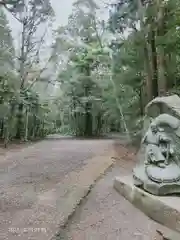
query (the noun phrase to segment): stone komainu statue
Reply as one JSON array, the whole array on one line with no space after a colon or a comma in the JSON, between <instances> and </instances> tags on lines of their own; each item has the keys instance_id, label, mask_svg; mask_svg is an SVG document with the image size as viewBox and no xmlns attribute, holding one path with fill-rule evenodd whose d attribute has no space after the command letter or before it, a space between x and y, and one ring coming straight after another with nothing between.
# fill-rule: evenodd
<instances>
[{"instance_id":1,"label":"stone komainu statue","mask_svg":"<svg viewBox=\"0 0 180 240\"><path fill-rule=\"evenodd\" d=\"M156 98L148 104L146 108L145 133L141 143L141 147L138 156L139 163L137 165L134 169L133 172L134 185L140 187L146 191L155 195L166 195L176 193L180 193L180 98L176 95L165 97L160 97Z\"/></svg>"}]
</instances>

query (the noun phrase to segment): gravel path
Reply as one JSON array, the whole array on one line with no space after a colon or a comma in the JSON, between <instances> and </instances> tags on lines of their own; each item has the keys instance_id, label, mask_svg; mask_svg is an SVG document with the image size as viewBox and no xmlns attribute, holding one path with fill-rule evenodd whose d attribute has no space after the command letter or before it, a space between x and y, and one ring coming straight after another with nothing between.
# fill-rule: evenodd
<instances>
[{"instance_id":1,"label":"gravel path","mask_svg":"<svg viewBox=\"0 0 180 240\"><path fill-rule=\"evenodd\" d=\"M73 171L79 171L93 156L102 154L106 150L112 147L112 140L77 140L60 138L58 139L51 139L45 140L24 148L18 151L11 150L5 155L0 157L0 239L8 239L7 232L12 221L14 221L21 212L27 212L36 203L38 195L51 189L59 182L63 181L65 175L70 173Z\"/></svg>"},{"instance_id":2,"label":"gravel path","mask_svg":"<svg viewBox=\"0 0 180 240\"><path fill-rule=\"evenodd\" d=\"M100 180L86 199L80 207L79 207L66 228L62 232L57 240L126 240L148 240L161 239L159 238L155 238L155 234L158 224L157 224L151 220L135 207L116 192L113 188L113 178L118 175L125 175L130 173L132 168L134 164L132 161L128 161L127 155L125 161L119 160L116 166L112 168L110 172L107 173L105 177Z\"/></svg>"}]
</instances>

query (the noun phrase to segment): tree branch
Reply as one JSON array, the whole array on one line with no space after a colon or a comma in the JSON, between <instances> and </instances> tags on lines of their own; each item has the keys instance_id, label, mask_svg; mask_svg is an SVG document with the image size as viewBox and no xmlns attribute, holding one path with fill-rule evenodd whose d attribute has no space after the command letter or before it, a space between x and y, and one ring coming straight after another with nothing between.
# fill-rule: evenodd
<instances>
[{"instance_id":1,"label":"tree branch","mask_svg":"<svg viewBox=\"0 0 180 240\"><path fill-rule=\"evenodd\" d=\"M99 35L97 27L97 22L95 16L96 15L91 16L93 17L94 27L94 28L96 35L98 41L101 48L103 49L103 46L101 38L103 36L104 32L104 28L103 27L103 31L100 37L100 35Z\"/></svg>"},{"instance_id":2,"label":"tree branch","mask_svg":"<svg viewBox=\"0 0 180 240\"><path fill-rule=\"evenodd\" d=\"M36 76L34 80L33 79L32 83L23 91L26 92L33 87L33 86L37 81L38 79L41 75L47 68L47 66L50 61L50 60L49 58L45 66L45 67L40 70L38 76Z\"/></svg>"}]
</instances>

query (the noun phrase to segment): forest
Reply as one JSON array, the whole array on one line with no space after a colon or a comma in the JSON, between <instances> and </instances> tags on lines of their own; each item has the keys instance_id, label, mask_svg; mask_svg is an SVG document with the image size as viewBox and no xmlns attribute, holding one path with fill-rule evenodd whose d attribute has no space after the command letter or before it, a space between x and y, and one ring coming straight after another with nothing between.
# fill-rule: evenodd
<instances>
[{"instance_id":1,"label":"forest","mask_svg":"<svg viewBox=\"0 0 180 240\"><path fill-rule=\"evenodd\" d=\"M74 2L72 12L69 17L67 25L59 26L53 30L53 40L48 49L44 50L45 36L48 30L52 26L55 16L50 0L0 0L0 138L5 146L15 139L26 141L42 138L49 134L57 133L87 137L99 136L112 132L119 132L132 138L141 132L145 105L156 96L162 96L174 93L180 94L180 2L176 0L117 0L112 3L101 2L98 6L95 0L78 0ZM10 24L6 14L11 14L12 18L20 24L21 30L17 47L13 38ZM105 19L99 16L103 6L108 13ZM43 57L43 52L49 52ZM37 34L41 28L41 34Z\"/></svg>"}]
</instances>

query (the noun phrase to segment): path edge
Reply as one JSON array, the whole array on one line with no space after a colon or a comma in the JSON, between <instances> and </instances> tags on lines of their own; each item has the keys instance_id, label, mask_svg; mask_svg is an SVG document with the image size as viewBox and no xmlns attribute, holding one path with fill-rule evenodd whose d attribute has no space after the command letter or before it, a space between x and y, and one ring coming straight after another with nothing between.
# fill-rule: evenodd
<instances>
[{"instance_id":1,"label":"path edge","mask_svg":"<svg viewBox=\"0 0 180 240\"><path fill-rule=\"evenodd\" d=\"M89 168L89 165L92 165L92 159L90 163L91 164L86 164L84 169L80 171L79 183L81 182L81 176L85 174L89 180L83 185L79 184L76 185L76 187L70 193L64 204L64 207L61 207L66 210L62 220L60 224L59 225L59 229L48 239L51 240L55 240L59 237L60 237L62 229L67 225L69 220L73 215L75 212L77 208L81 203L85 197L87 197L96 183L108 170L108 169L112 167L115 162L114 156L115 156L114 150L113 152L101 156L97 156L93 158L93 162L97 160L94 159L102 158L102 162L100 163L96 169L95 173L91 171L88 170L93 168ZM87 172L88 172L89 177L87 176Z\"/></svg>"}]
</instances>

